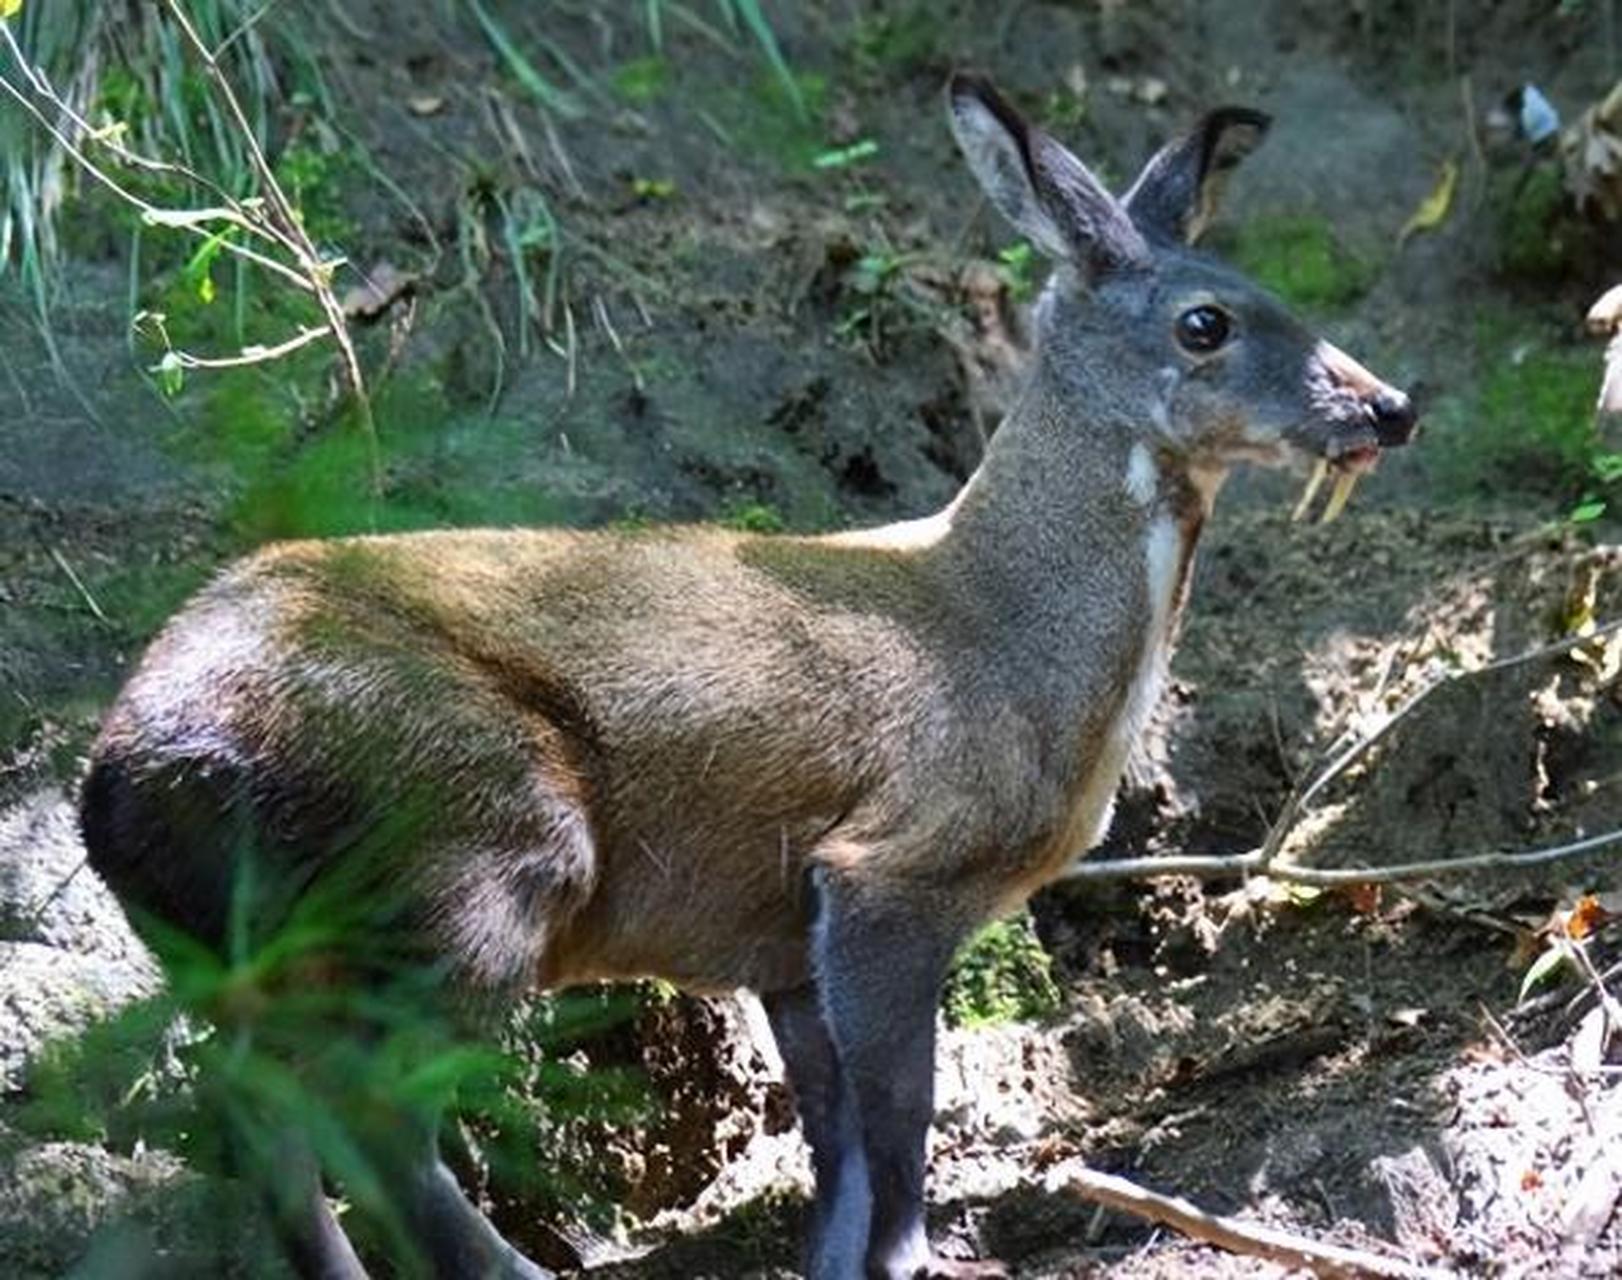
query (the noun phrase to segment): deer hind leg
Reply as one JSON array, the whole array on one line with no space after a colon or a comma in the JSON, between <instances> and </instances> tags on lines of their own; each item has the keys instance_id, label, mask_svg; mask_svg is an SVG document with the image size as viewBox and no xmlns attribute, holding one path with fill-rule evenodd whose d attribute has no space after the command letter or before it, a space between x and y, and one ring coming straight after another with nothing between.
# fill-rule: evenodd
<instances>
[{"instance_id":1,"label":"deer hind leg","mask_svg":"<svg viewBox=\"0 0 1622 1280\"><path fill-rule=\"evenodd\" d=\"M974 918L951 901L919 884L883 884L863 871L837 872L824 868L814 873L818 905L812 936L812 957L821 1014L836 1054L839 1082L857 1119L872 1199L865 1256L868 1274L886 1279L1004 1274L995 1263L957 1263L932 1254L926 1237L924 1187L927 1130L932 1119L936 1005L950 959ZM833 1249L845 1243L837 1228L826 1238L827 1255L814 1257L812 1273L818 1277L856 1275Z\"/></svg>"},{"instance_id":2,"label":"deer hind leg","mask_svg":"<svg viewBox=\"0 0 1622 1280\"><path fill-rule=\"evenodd\" d=\"M261 1181L261 1193L267 1203L277 1237L293 1269L306 1280L368 1280L366 1272L326 1200L321 1181L320 1166L306 1139L289 1133L280 1140L276 1158L280 1167L274 1185Z\"/></svg>"},{"instance_id":3,"label":"deer hind leg","mask_svg":"<svg viewBox=\"0 0 1622 1280\"><path fill-rule=\"evenodd\" d=\"M386 1184L397 1205L421 1274L434 1280L554 1280L554 1274L534 1263L506 1241L482 1213L467 1198L439 1155L435 1126L418 1119L407 1122L408 1145L402 1163L382 1164ZM412 1274L408 1267L401 1274Z\"/></svg>"},{"instance_id":4,"label":"deer hind leg","mask_svg":"<svg viewBox=\"0 0 1622 1280\"><path fill-rule=\"evenodd\" d=\"M506 840L493 844L468 841L444 852L444 865L454 869L440 877L430 898L435 934L459 983L454 990L467 999L463 1012L499 1002L533 982L549 937L586 898L595 879L596 851L584 810L541 780L518 815L510 815ZM434 1280L547 1280L553 1276L510 1245L466 1196L439 1155L437 1118L398 1116L408 1144L389 1143L383 1157L388 1169L387 1190L404 1219L410 1246Z\"/></svg>"}]
</instances>

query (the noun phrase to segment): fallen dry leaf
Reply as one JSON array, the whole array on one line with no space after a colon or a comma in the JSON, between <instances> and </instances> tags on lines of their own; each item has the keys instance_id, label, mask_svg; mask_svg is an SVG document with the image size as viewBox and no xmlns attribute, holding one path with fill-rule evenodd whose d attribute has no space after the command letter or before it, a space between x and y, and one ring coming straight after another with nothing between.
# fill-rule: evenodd
<instances>
[{"instance_id":1,"label":"fallen dry leaf","mask_svg":"<svg viewBox=\"0 0 1622 1280\"><path fill-rule=\"evenodd\" d=\"M1459 171L1457 163L1450 158L1444 160L1436 184L1420 203L1398 234L1397 243L1402 246L1416 232L1434 229L1444 221L1450 211L1456 189Z\"/></svg>"},{"instance_id":2,"label":"fallen dry leaf","mask_svg":"<svg viewBox=\"0 0 1622 1280\"><path fill-rule=\"evenodd\" d=\"M1581 896L1566 917L1565 928L1568 937L1578 940L1588 937L1595 929L1607 922L1609 915L1596 896L1591 893Z\"/></svg>"},{"instance_id":3,"label":"fallen dry leaf","mask_svg":"<svg viewBox=\"0 0 1622 1280\"><path fill-rule=\"evenodd\" d=\"M401 271L385 260L363 274L362 282L345 293L340 301L345 318L363 320L374 319L413 288L418 278L413 274Z\"/></svg>"},{"instance_id":4,"label":"fallen dry leaf","mask_svg":"<svg viewBox=\"0 0 1622 1280\"><path fill-rule=\"evenodd\" d=\"M1365 916L1374 916L1378 914L1382 900L1381 886L1377 884L1359 884L1350 886L1346 889L1346 896L1352 908L1357 914Z\"/></svg>"}]
</instances>

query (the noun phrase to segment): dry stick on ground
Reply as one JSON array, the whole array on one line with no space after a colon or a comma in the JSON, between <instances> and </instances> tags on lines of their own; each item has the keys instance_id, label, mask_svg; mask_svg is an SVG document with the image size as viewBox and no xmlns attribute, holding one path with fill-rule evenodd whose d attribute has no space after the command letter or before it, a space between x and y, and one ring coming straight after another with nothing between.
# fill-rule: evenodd
<instances>
[{"instance_id":1,"label":"dry stick on ground","mask_svg":"<svg viewBox=\"0 0 1622 1280\"><path fill-rule=\"evenodd\" d=\"M1474 680L1499 671L1557 655L1622 630L1622 618L1595 627L1584 635L1570 637L1470 670L1438 678L1415 693L1373 729L1350 743L1308 782L1298 782L1287 797L1283 809L1260 846L1244 854L1142 858L1076 863L1066 874L1068 880L1140 878L1175 875L1210 878L1243 874L1265 874L1275 879L1315 886L1387 883L1431 877L1468 869L1497 869L1535 865L1581 855L1622 841L1622 828L1563 844L1529 851L1485 853L1374 868L1315 868L1275 862L1306 805L1369 751L1440 688Z\"/></svg>"},{"instance_id":2,"label":"dry stick on ground","mask_svg":"<svg viewBox=\"0 0 1622 1280\"><path fill-rule=\"evenodd\" d=\"M95 618L104 625L111 625L109 619L97 601L61 552L55 547L49 547L49 554L57 566L68 579Z\"/></svg>"},{"instance_id":3,"label":"dry stick on ground","mask_svg":"<svg viewBox=\"0 0 1622 1280\"><path fill-rule=\"evenodd\" d=\"M1045 1181L1050 1194L1067 1194L1168 1225L1188 1236L1237 1253L1264 1258L1291 1267L1305 1267L1320 1276L1367 1276L1405 1280L1451 1280L1455 1273L1442 1269L1425 1267L1342 1246L1321 1243L1271 1227L1211 1214L1186 1200L1151 1192L1125 1179L1088 1168L1079 1161L1065 1161L1047 1173Z\"/></svg>"},{"instance_id":4,"label":"dry stick on ground","mask_svg":"<svg viewBox=\"0 0 1622 1280\"><path fill-rule=\"evenodd\" d=\"M1609 1034L1622 1035L1622 1002L1612 995L1606 985L1607 975L1601 974L1581 941L1567 940L1566 945L1568 954L1590 983L1609 1026Z\"/></svg>"}]
</instances>

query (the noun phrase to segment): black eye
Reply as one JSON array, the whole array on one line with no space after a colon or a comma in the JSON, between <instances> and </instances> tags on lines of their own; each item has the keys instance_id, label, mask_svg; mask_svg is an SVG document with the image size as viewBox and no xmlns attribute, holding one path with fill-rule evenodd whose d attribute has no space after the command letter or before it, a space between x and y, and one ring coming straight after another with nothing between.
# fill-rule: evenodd
<instances>
[{"instance_id":1,"label":"black eye","mask_svg":"<svg viewBox=\"0 0 1622 1280\"><path fill-rule=\"evenodd\" d=\"M1190 308L1179 315L1176 322L1176 338L1184 349L1194 353L1207 354L1216 351L1229 339L1232 323L1226 312L1213 305L1199 305Z\"/></svg>"}]
</instances>

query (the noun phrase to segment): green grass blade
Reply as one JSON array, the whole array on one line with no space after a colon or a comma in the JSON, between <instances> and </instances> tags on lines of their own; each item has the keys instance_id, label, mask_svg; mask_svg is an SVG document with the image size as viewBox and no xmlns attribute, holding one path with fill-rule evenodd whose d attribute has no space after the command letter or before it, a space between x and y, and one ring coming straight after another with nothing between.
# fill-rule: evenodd
<instances>
[{"instance_id":1,"label":"green grass blade","mask_svg":"<svg viewBox=\"0 0 1622 1280\"><path fill-rule=\"evenodd\" d=\"M726 34L707 22L689 7L674 0L663 0L663 7L667 9L670 15L716 47L728 53L736 53L736 44Z\"/></svg>"},{"instance_id":2,"label":"green grass blade","mask_svg":"<svg viewBox=\"0 0 1622 1280\"><path fill-rule=\"evenodd\" d=\"M801 120L807 119L807 112L798 82L783 56L775 35L757 0L732 0L738 12L758 43Z\"/></svg>"},{"instance_id":3,"label":"green grass blade","mask_svg":"<svg viewBox=\"0 0 1622 1280\"><path fill-rule=\"evenodd\" d=\"M514 43L478 0L467 0L486 37L512 75L542 106L570 119L580 118L583 112L572 96L548 81Z\"/></svg>"}]
</instances>

